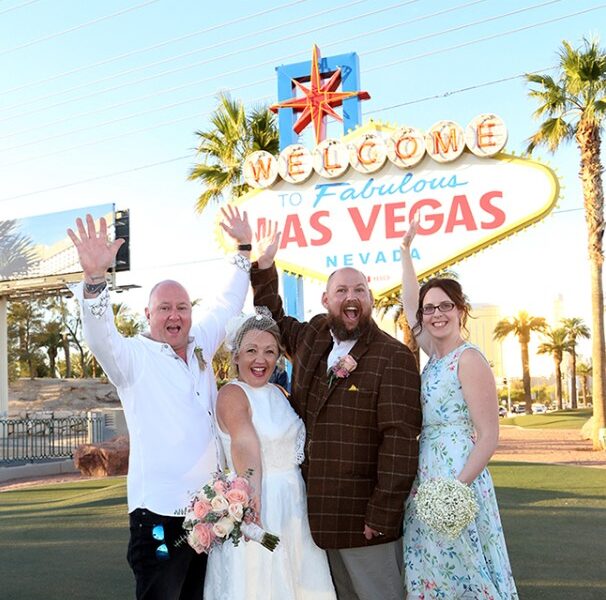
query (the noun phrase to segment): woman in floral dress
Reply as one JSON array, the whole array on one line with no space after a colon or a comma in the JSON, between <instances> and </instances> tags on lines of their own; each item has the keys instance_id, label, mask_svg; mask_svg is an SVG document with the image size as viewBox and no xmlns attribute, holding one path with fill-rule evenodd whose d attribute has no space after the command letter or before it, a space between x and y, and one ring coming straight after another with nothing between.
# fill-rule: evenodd
<instances>
[{"instance_id":1,"label":"woman in floral dress","mask_svg":"<svg viewBox=\"0 0 606 600\"><path fill-rule=\"evenodd\" d=\"M404 531L404 558L407 600L463 600L509 600L518 598L509 561L492 480L486 466L496 448L498 440L498 405L494 378L489 365L479 349L462 338L470 307L458 281L435 277L419 288L410 252L417 225L414 221L402 241L403 295L404 308L418 345L430 358L422 373L421 396L423 415L418 474L406 504ZM420 483L433 478L457 479L472 488L479 506L477 518L454 540L437 533L422 522L416 514L414 497Z\"/></svg>"}]
</instances>

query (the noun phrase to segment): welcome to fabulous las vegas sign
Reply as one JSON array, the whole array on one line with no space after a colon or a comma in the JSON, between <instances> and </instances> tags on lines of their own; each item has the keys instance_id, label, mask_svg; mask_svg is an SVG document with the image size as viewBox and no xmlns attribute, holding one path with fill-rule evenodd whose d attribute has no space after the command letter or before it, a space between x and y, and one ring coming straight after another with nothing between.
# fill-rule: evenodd
<instances>
[{"instance_id":1,"label":"welcome to fabulous las vegas sign","mask_svg":"<svg viewBox=\"0 0 606 600\"><path fill-rule=\"evenodd\" d=\"M425 133L413 127L392 127L373 122L367 123L339 139L319 139L312 151L299 144L288 145L277 157L259 151L247 157L243 167L244 178L253 190L236 200L236 204L247 212L255 231L261 232L268 221L277 221L282 234L276 264L285 271L324 282L336 268L351 266L365 273L376 297L391 293L400 286L400 240L414 218L420 219L412 254L419 277L429 276L485 248L540 220L551 211L559 196L559 183L554 171L536 161L503 153L508 133L504 122L494 114L484 114L475 118L464 128L454 121L439 121ZM228 251L227 240L221 242Z\"/></svg>"}]
</instances>

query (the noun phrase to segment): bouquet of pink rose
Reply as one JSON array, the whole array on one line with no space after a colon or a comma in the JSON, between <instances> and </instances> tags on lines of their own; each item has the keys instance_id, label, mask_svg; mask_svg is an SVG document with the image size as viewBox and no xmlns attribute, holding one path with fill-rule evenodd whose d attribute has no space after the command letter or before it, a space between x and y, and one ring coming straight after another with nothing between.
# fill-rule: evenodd
<instances>
[{"instance_id":1,"label":"bouquet of pink rose","mask_svg":"<svg viewBox=\"0 0 606 600\"><path fill-rule=\"evenodd\" d=\"M250 482L251 469L243 477L235 474L219 472L214 474L212 479L193 495L186 510L183 528L188 532L180 542L184 540L198 553L209 552L211 548L230 539L236 547L243 535L261 544L272 552L280 541L278 537L265 531L255 523L256 512L252 504L252 490Z\"/></svg>"}]
</instances>

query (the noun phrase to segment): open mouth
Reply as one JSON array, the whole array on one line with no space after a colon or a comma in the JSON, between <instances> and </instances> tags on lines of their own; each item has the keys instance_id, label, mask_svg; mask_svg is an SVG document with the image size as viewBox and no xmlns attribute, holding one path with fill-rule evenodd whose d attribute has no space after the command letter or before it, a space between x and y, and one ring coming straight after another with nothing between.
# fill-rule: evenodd
<instances>
[{"instance_id":1,"label":"open mouth","mask_svg":"<svg viewBox=\"0 0 606 600\"><path fill-rule=\"evenodd\" d=\"M360 314L360 307L356 304L346 304L343 308L342 312L345 318L351 321L356 321Z\"/></svg>"},{"instance_id":2,"label":"open mouth","mask_svg":"<svg viewBox=\"0 0 606 600\"><path fill-rule=\"evenodd\" d=\"M181 330L181 326L179 325L169 325L165 328L169 334L174 335L178 334Z\"/></svg>"},{"instance_id":3,"label":"open mouth","mask_svg":"<svg viewBox=\"0 0 606 600\"><path fill-rule=\"evenodd\" d=\"M267 372L267 368L265 367L251 367L250 371L251 371L252 376L260 378L265 377L265 376Z\"/></svg>"}]
</instances>

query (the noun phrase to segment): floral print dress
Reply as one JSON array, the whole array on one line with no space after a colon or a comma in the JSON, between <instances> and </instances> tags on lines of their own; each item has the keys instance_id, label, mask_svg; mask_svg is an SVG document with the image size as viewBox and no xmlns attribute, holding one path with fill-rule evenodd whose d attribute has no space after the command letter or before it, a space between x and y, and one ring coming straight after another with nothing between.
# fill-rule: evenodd
<instances>
[{"instance_id":1,"label":"floral print dress","mask_svg":"<svg viewBox=\"0 0 606 600\"><path fill-rule=\"evenodd\" d=\"M439 477L456 478L465 464L474 444L474 430L458 377L458 361L464 351L480 351L474 346L465 342L440 359L432 356L422 372L421 397L423 415L418 474L406 504L404 531L404 558L407 592L411 598L425 600L443 599L448 600L514 600L518 597L511 571L492 480L488 470L484 469L471 485L480 508L476 520L453 541L433 531L418 519L413 499L419 484L428 479Z\"/></svg>"}]
</instances>

